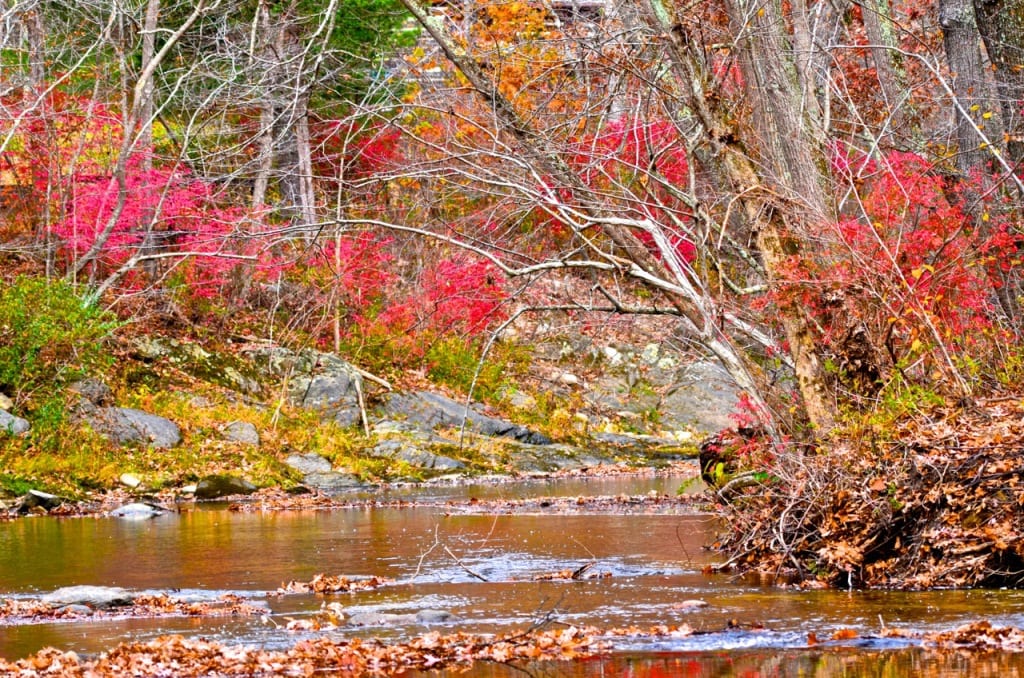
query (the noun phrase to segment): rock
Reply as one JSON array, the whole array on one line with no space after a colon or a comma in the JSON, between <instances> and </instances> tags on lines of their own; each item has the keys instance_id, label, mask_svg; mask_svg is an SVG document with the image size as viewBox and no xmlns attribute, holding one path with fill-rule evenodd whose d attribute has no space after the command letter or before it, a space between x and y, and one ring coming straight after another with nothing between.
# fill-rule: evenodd
<instances>
[{"instance_id":1,"label":"rock","mask_svg":"<svg viewBox=\"0 0 1024 678\"><path fill-rule=\"evenodd\" d=\"M233 421L225 426L222 433L227 440L244 444L258 446L260 443L260 436L255 426L249 422L237 421Z\"/></svg>"},{"instance_id":2,"label":"rock","mask_svg":"<svg viewBox=\"0 0 1024 678\"><path fill-rule=\"evenodd\" d=\"M579 379L575 374L564 372L559 374L556 378L557 382L563 385L570 386L577 386L581 383Z\"/></svg>"},{"instance_id":3,"label":"rock","mask_svg":"<svg viewBox=\"0 0 1024 678\"><path fill-rule=\"evenodd\" d=\"M304 485L329 495L354 490L364 489L368 486L352 474L330 471L328 472L314 472L305 475L303 479Z\"/></svg>"},{"instance_id":4,"label":"rock","mask_svg":"<svg viewBox=\"0 0 1024 678\"><path fill-rule=\"evenodd\" d=\"M9 410L13 408L14 404L13 400L4 393L0 393L0 410Z\"/></svg>"},{"instance_id":5,"label":"rock","mask_svg":"<svg viewBox=\"0 0 1024 678\"><path fill-rule=\"evenodd\" d=\"M735 425L729 415L734 411L739 400L739 389L725 370L716 363L706 361L693 363L679 370L675 376L676 380L662 398L658 407L661 425L668 430L691 429L699 433L712 433Z\"/></svg>"},{"instance_id":6,"label":"rock","mask_svg":"<svg viewBox=\"0 0 1024 678\"><path fill-rule=\"evenodd\" d=\"M4 432L13 435L25 435L30 429L30 423L25 419L12 415L3 409L0 409L0 432Z\"/></svg>"},{"instance_id":7,"label":"rock","mask_svg":"<svg viewBox=\"0 0 1024 678\"><path fill-rule=\"evenodd\" d=\"M424 391L417 391L406 393L391 393L384 403L384 410L386 414L425 426L432 429L436 427L461 428L464 417L467 421L467 429L481 435L508 437L521 442L538 445L547 445L552 443L550 438L521 426L486 415L446 397Z\"/></svg>"},{"instance_id":8,"label":"rock","mask_svg":"<svg viewBox=\"0 0 1024 678\"><path fill-rule=\"evenodd\" d=\"M460 469L465 467L464 463L446 456L437 454L424 449L409 441L394 439L379 442L374 448L373 453L377 456L388 457L405 462L412 466L426 469L449 470Z\"/></svg>"},{"instance_id":9,"label":"rock","mask_svg":"<svg viewBox=\"0 0 1024 678\"><path fill-rule=\"evenodd\" d=\"M357 613L348 618L347 623L354 626L381 626L413 623L417 621L415 614L402 614L375 612L364 612Z\"/></svg>"},{"instance_id":10,"label":"rock","mask_svg":"<svg viewBox=\"0 0 1024 678\"><path fill-rule=\"evenodd\" d=\"M687 599L672 605L673 608L678 609L697 609L709 607L709 603L703 600L697 599Z\"/></svg>"},{"instance_id":11,"label":"rock","mask_svg":"<svg viewBox=\"0 0 1024 678\"><path fill-rule=\"evenodd\" d=\"M134 409L115 407L103 407L85 415L85 420L93 429L120 444L140 443L156 448L171 448L181 443L181 432L177 424L165 418Z\"/></svg>"},{"instance_id":12,"label":"rock","mask_svg":"<svg viewBox=\"0 0 1024 678\"><path fill-rule=\"evenodd\" d=\"M98 379L92 378L86 378L73 383L67 388L71 392L77 394L84 400L96 406L107 406L114 404L114 396L112 391L108 385Z\"/></svg>"},{"instance_id":13,"label":"rock","mask_svg":"<svg viewBox=\"0 0 1024 678\"><path fill-rule=\"evenodd\" d=\"M116 607L133 605L135 595L124 588L86 585L80 585L61 588L43 596L41 600L46 603L53 605L84 605L94 609L106 609Z\"/></svg>"},{"instance_id":14,"label":"rock","mask_svg":"<svg viewBox=\"0 0 1024 678\"><path fill-rule=\"evenodd\" d=\"M618 350L611 346L605 346L602 351L604 357L610 367L619 367L624 361L624 355Z\"/></svg>"},{"instance_id":15,"label":"rock","mask_svg":"<svg viewBox=\"0 0 1024 678\"><path fill-rule=\"evenodd\" d=\"M333 468L331 462L325 458L315 453L307 453L305 454L293 454L288 456L285 460L285 464L303 474L322 473L327 473L331 472Z\"/></svg>"},{"instance_id":16,"label":"rock","mask_svg":"<svg viewBox=\"0 0 1024 678\"><path fill-rule=\"evenodd\" d=\"M138 502L123 505L109 512L109 516L132 520L145 520L167 512L167 509L160 506L148 503Z\"/></svg>"},{"instance_id":17,"label":"rock","mask_svg":"<svg viewBox=\"0 0 1024 678\"><path fill-rule=\"evenodd\" d=\"M136 488L141 485L141 481L138 477L133 474L129 473L123 473L119 478L119 482L123 485L130 488Z\"/></svg>"},{"instance_id":18,"label":"rock","mask_svg":"<svg viewBox=\"0 0 1024 678\"><path fill-rule=\"evenodd\" d=\"M64 500L60 497L55 495L36 490L31 490L21 498L18 509L20 513L26 513L33 509L38 508L48 510L56 508L63 504Z\"/></svg>"},{"instance_id":19,"label":"rock","mask_svg":"<svg viewBox=\"0 0 1024 678\"><path fill-rule=\"evenodd\" d=\"M199 499L213 499L231 495L250 494L258 489L254 484L240 477L224 474L208 476L200 480L196 485L195 496Z\"/></svg>"},{"instance_id":20,"label":"rock","mask_svg":"<svg viewBox=\"0 0 1024 678\"><path fill-rule=\"evenodd\" d=\"M197 490L197 484L193 483L182 487L180 490L182 494L190 494L194 495Z\"/></svg>"},{"instance_id":21,"label":"rock","mask_svg":"<svg viewBox=\"0 0 1024 678\"><path fill-rule=\"evenodd\" d=\"M426 609L415 613L416 621L426 624L441 623L449 622L457 619L456 615L444 610L436 610Z\"/></svg>"},{"instance_id":22,"label":"rock","mask_svg":"<svg viewBox=\"0 0 1024 678\"><path fill-rule=\"evenodd\" d=\"M216 354L208 351L197 343L154 337L144 337L136 340L134 347L136 354L145 359L152 361L167 361L193 377L240 392L250 394L259 394L262 388L252 366L228 353Z\"/></svg>"},{"instance_id":23,"label":"rock","mask_svg":"<svg viewBox=\"0 0 1024 678\"><path fill-rule=\"evenodd\" d=\"M362 388L362 377L352 365L332 354L316 352L305 352L296 359L300 361L296 366L295 373L291 378L289 391L290 399L297 406L319 412L323 418L333 419L342 426L350 426L358 424L361 420L359 405L359 393Z\"/></svg>"},{"instance_id":24,"label":"rock","mask_svg":"<svg viewBox=\"0 0 1024 678\"><path fill-rule=\"evenodd\" d=\"M449 612L441 610L431 610L427 609L414 613L404 613L400 614L379 612L369 612L357 613L348 618L347 622L351 625L358 626L385 626L416 623L425 624L444 623L456 619L455 615Z\"/></svg>"}]
</instances>

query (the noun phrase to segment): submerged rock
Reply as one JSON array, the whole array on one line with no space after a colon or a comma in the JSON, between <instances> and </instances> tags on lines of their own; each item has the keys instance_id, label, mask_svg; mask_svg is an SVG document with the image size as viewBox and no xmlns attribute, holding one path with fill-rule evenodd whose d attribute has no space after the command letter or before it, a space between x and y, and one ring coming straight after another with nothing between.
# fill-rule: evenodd
<instances>
[{"instance_id":1,"label":"submerged rock","mask_svg":"<svg viewBox=\"0 0 1024 678\"><path fill-rule=\"evenodd\" d=\"M445 623L453 620L457 617L449 612L441 610L432 610L428 609L412 613L399 613L369 612L357 613L348 618L347 622L351 625L358 626L387 626L418 623L423 624Z\"/></svg>"},{"instance_id":2,"label":"submerged rock","mask_svg":"<svg viewBox=\"0 0 1024 678\"><path fill-rule=\"evenodd\" d=\"M167 509L157 505L143 502L136 502L121 506L109 512L109 516L132 520L142 520L149 519L167 512Z\"/></svg>"},{"instance_id":3,"label":"submerged rock","mask_svg":"<svg viewBox=\"0 0 1024 678\"><path fill-rule=\"evenodd\" d=\"M41 597L41 601L53 605L84 605L94 609L105 609L132 605L135 597L134 593L122 588L114 587L82 585L61 588Z\"/></svg>"},{"instance_id":4,"label":"submerged rock","mask_svg":"<svg viewBox=\"0 0 1024 678\"><path fill-rule=\"evenodd\" d=\"M206 476L198 482L194 493L197 499L213 499L231 495L248 494L255 492L258 488L249 481L239 477L225 474Z\"/></svg>"}]
</instances>

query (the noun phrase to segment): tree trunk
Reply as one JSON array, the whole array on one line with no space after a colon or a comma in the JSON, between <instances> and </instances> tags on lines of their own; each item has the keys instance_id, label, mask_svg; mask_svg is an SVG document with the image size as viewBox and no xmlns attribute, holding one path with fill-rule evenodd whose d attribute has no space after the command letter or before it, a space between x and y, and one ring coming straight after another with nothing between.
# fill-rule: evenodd
<instances>
[{"instance_id":1,"label":"tree trunk","mask_svg":"<svg viewBox=\"0 0 1024 678\"><path fill-rule=\"evenodd\" d=\"M896 140L901 133L905 138L915 136L908 124L913 116L908 114L907 89L906 74L903 68L890 7L888 0L863 0L859 3L866 33L880 88L889 115L882 137L890 139L893 146L900 147L906 145Z\"/></svg>"},{"instance_id":2,"label":"tree trunk","mask_svg":"<svg viewBox=\"0 0 1024 678\"><path fill-rule=\"evenodd\" d=\"M1021 109L1024 104L1024 26L1024 0L974 0L974 6L976 22L996 76L996 85L999 96L1003 129L1006 134L1006 152L1011 165L1019 165L1024 159L1024 114Z\"/></svg>"},{"instance_id":3,"label":"tree trunk","mask_svg":"<svg viewBox=\"0 0 1024 678\"><path fill-rule=\"evenodd\" d=\"M955 122L955 138L957 149L957 166L962 175L969 176L973 170L985 170L992 152L985 148L975 130L975 126L986 129L986 113L991 120L994 103L989 93L989 85L985 72L981 51L981 38L975 18L974 8L971 0L939 0L939 18L943 31L944 46L953 81L952 86L959 106L954 110Z\"/></svg>"}]
</instances>

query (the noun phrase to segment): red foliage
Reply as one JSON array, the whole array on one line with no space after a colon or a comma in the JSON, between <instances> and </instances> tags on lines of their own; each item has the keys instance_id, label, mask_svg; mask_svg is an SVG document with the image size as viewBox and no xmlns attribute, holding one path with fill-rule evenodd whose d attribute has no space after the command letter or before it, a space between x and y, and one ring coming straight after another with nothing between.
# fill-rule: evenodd
<instances>
[{"instance_id":1,"label":"red foliage","mask_svg":"<svg viewBox=\"0 0 1024 678\"><path fill-rule=\"evenodd\" d=\"M826 248L826 255L813 259L795 255L784 272L789 282L775 301L781 304L799 304L811 310L819 324L825 345L835 345L857 323L868 329L874 346L885 346L894 362L929 355L930 350L941 349L951 355L979 348L987 341L1003 339L994 322L993 275L1009 266L1019 266L1020 237L1011 233L987 195L978 210L979 219L964 211L970 200L985 195L977 181L956 182L919 155L893 151L879 158L838 152L833 158L833 172L857 189L849 215L823 230L820 243ZM997 256L1010 251L1014 257Z\"/></svg>"}]
</instances>

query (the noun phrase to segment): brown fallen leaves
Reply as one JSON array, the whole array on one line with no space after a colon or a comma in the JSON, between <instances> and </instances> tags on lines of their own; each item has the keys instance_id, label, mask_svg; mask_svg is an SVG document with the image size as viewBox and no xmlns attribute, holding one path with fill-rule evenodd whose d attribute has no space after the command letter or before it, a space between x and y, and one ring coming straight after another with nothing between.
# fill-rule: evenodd
<instances>
[{"instance_id":1,"label":"brown fallen leaves","mask_svg":"<svg viewBox=\"0 0 1024 678\"><path fill-rule=\"evenodd\" d=\"M353 579L343 576L331 576L321 573L314 576L312 580L308 582L291 581L282 585L277 591L278 594L291 593L309 593L326 594L352 592L369 590L394 583L393 579L375 576L366 578Z\"/></svg>"},{"instance_id":2,"label":"brown fallen leaves","mask_svg":"<svg viewBox=\"0 0 1024 678\"><path fill-rule=\"evenodd\" d=\"M937 587L1024 586L1024 467L1019 458L1024 446L1024 400L1006 398L974 404L968 409L947 408L903 423L897 430L884 432L889 440L845 441L815 455L796 452L779 456L767 482L745 490L723 509L734 531L723 540L722 547L733 554L731 564L742 571L756 570L803 580L813 575L834 586L920 589Z\"/></svg>"},{"instance_id":3,"label":"brown fallen leaves","mask_svg":"<svg viewBox=\"0 0 1024 678\"><path fill-rule=\"evenodd\" d=\"M226 594L213 601L183 601L165 594L136 596L132 605L103 609L93 609L83 605L57 605L37 600L18 600L12 599L0 600L0 626L33 623L48 620L62 620L73 621L131 617L146 618L173 616L210 617L217 616L249 616L266 614L267 609L249 604L241 597L231 594Z\"/></svg>"},{"instance_id":4,"label":"brown fallen leaves","mask_svg":"<svg viewBox=\"0 0 1024 678\"><path fill-rule=\"evenodd\" d=\"M125 643L97 659L83 660L74 653L48 649L16 662L0 661L0 672L10 675L101 678L117 676L262 675L310 676L327 670L340 673L389 675L412 669L427 669L485 661L504 663L519 661L564 661L598 654L609 646L596 629L571 627L553 630L536 630L494 637L459 633L443 635L435 632L425 634L407 643L388 644L374 639L340 639L322 638L300 641L286 651L272 651L224 645L204 640L170 636L143 643Z\"/></svg>"}]
</instances>

